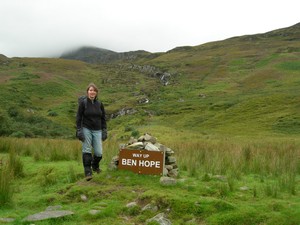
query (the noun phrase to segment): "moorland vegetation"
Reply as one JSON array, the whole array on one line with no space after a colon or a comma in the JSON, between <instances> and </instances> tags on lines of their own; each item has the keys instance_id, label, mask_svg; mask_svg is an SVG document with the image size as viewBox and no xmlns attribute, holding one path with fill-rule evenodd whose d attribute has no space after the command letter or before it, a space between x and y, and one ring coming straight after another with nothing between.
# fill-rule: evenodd
<instances>
[{"instance_id":1,"label":"moorland vegetation","mask_svg":"<svg viewBox=\"0 0 300 225\"><path fill-rule=\"evenodd\" d=\"M8 58L0 54L0 218L15 218L14 224L27 224L21 220L29 214L44 210L47 206L60 204L65 208L77 212L72 217L42 221L35 224L100 224L146 224L148 219L162 211L175 224L300 224L300 210L299 192L300 164L300 23L296 25L262 34L248 35L191 47L179 47L164 53L150 53L142 51L126 53L115 53L108 51L101 55L103 49L87 48L59 58ZM108 117L109 138L104 144L103 172L88 183L83 181L79 140L74 139L77 98L85 93L86 85L91 82L96 83L100 88L100 99L104 103ZM137 137L145 132L152 133L161 143L174 149L180 171L177 184L171 187L161 186L156 176L143 176L124 171L110 171L107 166L112 158L118 151L118 145L133 136ZM157 211L141 211L148 202L157 206ZM101 213L94 215L88 213L93 209L99 209ZM125 205L133 201L138 204L130 209ZM83 194L88 196L87 202L79 198ZM162 82L162 76L168 76L167 82Z\"/></svg>"}]
</instances>

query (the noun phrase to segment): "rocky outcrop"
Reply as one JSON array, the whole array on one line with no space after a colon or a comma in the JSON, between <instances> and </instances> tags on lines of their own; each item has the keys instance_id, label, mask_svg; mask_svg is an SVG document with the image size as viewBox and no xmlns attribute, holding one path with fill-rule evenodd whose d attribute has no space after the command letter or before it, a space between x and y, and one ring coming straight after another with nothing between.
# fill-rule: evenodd
<instances>
[{"instance_id":1,"label":"rocky outcrop","mask_svg":"<svg viewBox=\"0 0 300 225\"><path fill-rule=\"evenodd\" d=\"M159 69L156 67L149 65L140 65L132 64L127 68L134 70L138 70L139 72L148 74L148 76L156 78L158 78L164 86L167 86L169 84L172 77L172 74L168 72L164 72Z\"/></svg>"},{"instance_id":2,"label":"rocky outcrop","mask_svg":"<svg viewBox=\"0 0 300 225\"><path fill-rule=\"evenodd\" d=\"M110 119L112 119L116 118L120 116L128 115L132 115L138 112L136 109L132 108L123 108L118 111L119 112L113 113L110 115Z\"/></svg>"},{"instance_id":3,"label":"rocky outcrop","mask_svg":"<svg viewBox=\"0 0 300 225\"><path fill-rule=\"evenodd\" d=\"M163 151L165 154L165 162L163 174L165 176L175 178L178 176L179 170L178 165L177 167L176 159L174 156L174 151L164 145L157 142L157 138L154 137L147 133L136 139L132 137L131 137L127 143L126 144L122 144L120 145L120 149L136 150L153 151ZM110 165L110 169L114 170L118 168L119 160L119 156L117 155L112 158Z\"/></svg>"}]
</instances>

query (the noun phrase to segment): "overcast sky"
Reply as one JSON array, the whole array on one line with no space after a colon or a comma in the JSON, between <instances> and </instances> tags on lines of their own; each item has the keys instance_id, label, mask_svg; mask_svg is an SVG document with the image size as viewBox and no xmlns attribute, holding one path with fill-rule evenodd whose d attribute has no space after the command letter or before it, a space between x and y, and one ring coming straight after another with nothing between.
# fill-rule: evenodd
<instances>
[{"instance_id":1,"label":"overcast sky","mask_svg":"<svg viewBox=\"0 0 300 225\"><path fill-rule=\"evenodd\" d=\"M179 46L194 46L213 41L222 40L235 36L262 33L281 28L288 27L300 22L300 0L295 0L0 0L0 53L10 57L50 57L59 56L63 51L82 46L93 46L119 52L123 52L139 50L145 50L151 52L164 52Z\"/></svg>"}]
</instances>

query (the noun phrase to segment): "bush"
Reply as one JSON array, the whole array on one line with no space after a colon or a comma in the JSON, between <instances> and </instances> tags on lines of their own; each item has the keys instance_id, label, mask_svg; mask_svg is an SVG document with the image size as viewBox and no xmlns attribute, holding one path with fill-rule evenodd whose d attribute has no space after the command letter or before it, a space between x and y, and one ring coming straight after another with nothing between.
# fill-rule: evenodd
<instances>
[{"instance_id":1,"label":"bush","mask_svg":"<svg viewBox=\"0 0 300 225\"><path fill-rule=\"evenodd\" d=\"M23 138L25 137L25 134L21 131L15 131L17 132L13 132L10 136L10 137Z\"/></svg>"},{"instance_id":2,"label":"bush","mask_svg":"<svg viewBox=\"0 0 300 225\"><path fill-rule=\"evenodd\" d=\"M17 117L19 115L19 111L14 107L10 107L8 110L8 113L10 117Z\"/></svg>"},{"instance_id":3,"label":"bush","mask_svg":"<svg viewBox=\"0 0 300 225\"><path fill-rule=\"evenodd\" d=\"M137 138L141 135L140 134L138 130L133 130L135 131L132 131L131 135L136 138Z\"/></svg>"}]
</instances>

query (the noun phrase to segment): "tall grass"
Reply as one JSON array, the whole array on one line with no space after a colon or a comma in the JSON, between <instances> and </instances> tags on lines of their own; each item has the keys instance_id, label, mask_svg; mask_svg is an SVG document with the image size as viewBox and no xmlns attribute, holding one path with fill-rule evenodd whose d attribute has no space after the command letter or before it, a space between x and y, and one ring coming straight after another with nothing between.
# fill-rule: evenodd
<instances>
[{"instance_id":1,"label":"tall grass","mask_svg":"<svg viewBox=\"0 0 300 225\"><path fill-rule=\"evenodd\" d=\"M15 151L19 155L25 156L29 156L33 157L37 161L51 161L72 160L81 160L81 146L79 141L66 140L52 139L32 139L12 138L8 138L2 137L0 143L0 153L7 153L10 151Z\"/></svg>"},{"instance_id":2,"label":"tall grass","mask_svg":"<svg viewBox=\"0 0 300 225\"><path fill-rule=\"evenodd\" d=\"M0 161L2 162L0 168L0 208L3 207L8 204L12 201L13 192L12 187L12 171L11 171L7 162L4 162Z\"/></svg>"},{"instance_id":3,"label":"tall grass","mask_svg":"<svg viewBox=\"0 0 300 225\"><path fill-rule=\"evenodd\" d=\"M300 174L300 151L299 144L295 141L268 140L258 141L248 140L250 141L221 140L203 139L204 140L187 141L168 141L168 143L162 143L174 150L178 165L180 170L187 171L190 176L204 179L203 178L206 174L227 176L228 186L229 190L233 191L235 184L233 179L240 179L242 175L256 174L263 179L266 177L272 177L277 179L276 185L266 185L266 193L272 193L274 197L274 190L286 190L292 194L296 194L296 176ZM9 169L18 176L22 176L22 165L18 158L18 155L30 156L37 160L47 161L70 160L75 160L81 163L81 143L77 140L28 139L1 138L0 152L10 152L10 162L15 165ZM103 143L103 160L101 165L109 163L113 157L118 154L119 148L119 144L118 140L109 139Z\"/></svg>"},{"instance_id":4,"label":"tall grass","mask_svg":"<svg viewBox=\"0 0 300 225\"><path fill-rule=\"evenodd\" d=\"M255 174L261 177L274 177L278 182L272 186L268 185L266 193L270 193L272 189L273 196L276 189L286 190L292 194L296 194L296 176L300 174L300 149L299 144L294 141L277 141L269 139L271 140L240 142L225 140L202 140L187 142L173 142L169 144L175 152L179 167L180 168L187 171L190 176L199 177L204 174L221 175L226 175L230 178L238 179L243 175ZM232 190L233 183L228 183Z\"/></svg>"}]
</instances>

